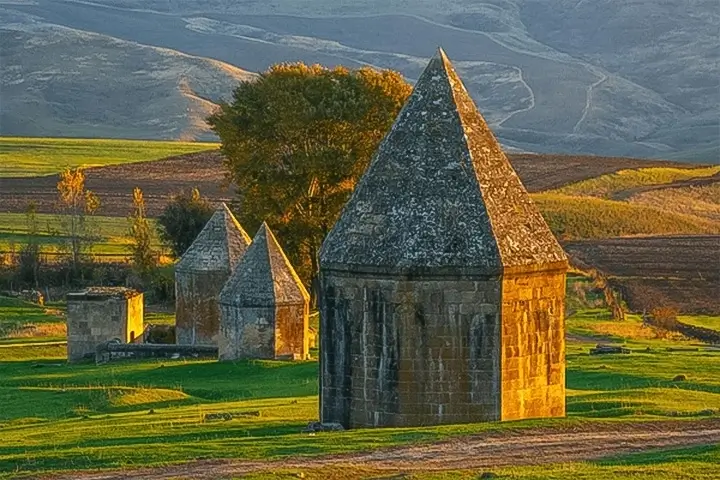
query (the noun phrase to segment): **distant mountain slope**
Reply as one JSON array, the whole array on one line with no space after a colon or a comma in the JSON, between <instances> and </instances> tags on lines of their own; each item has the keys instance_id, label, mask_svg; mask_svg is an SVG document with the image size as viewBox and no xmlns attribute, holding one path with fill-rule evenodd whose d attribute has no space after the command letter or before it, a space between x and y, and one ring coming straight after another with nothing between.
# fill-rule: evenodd
<instances>
[{"instance_id":1,"label":"distant mountain slope","mask_svg":"<svg viewBox=\"0 0 720 480\"><path fill-rule=\"evenodd\" d=\"M720 163L720 66L717 61L718 10L714 0L667 0L659 3L646 0L501 0L410 0L398 3L385 0L269 0L265 1L211 0L0 0L0 24L37 21L218 60L257 72L276 62L299 61L355 67L365 65L399 70L412 82L437 46L442 45L454 61L469 90L504 145L526 151L665 158ZM35 111L17 105L14 118L38 117ZM42 55L28 73L44 71ZM155 98L164 93L148 84L146 94ZM103 85L114 96L113 83ZM188 127L181 126L170 132L174 135Z\"/></svg>"},{"instance_id":2,"label":"distant mountain slope","mask_svg":"<svg viewBox=\"0 0 720 480\"><path fill-rule=\"evenodd\" d=\"M191 140L213 138L203 120L215 107L214 101L228 96L238 81L250 77L249 73L221 62L192 56L167 49L146 46L93 33L39 23L15 23L0 26L0 58L3 66L0 81L2 104L0 119L1 130L4 135L49 136L117 137L147 139L161 138Z\"/></svg>"}]
</instances>

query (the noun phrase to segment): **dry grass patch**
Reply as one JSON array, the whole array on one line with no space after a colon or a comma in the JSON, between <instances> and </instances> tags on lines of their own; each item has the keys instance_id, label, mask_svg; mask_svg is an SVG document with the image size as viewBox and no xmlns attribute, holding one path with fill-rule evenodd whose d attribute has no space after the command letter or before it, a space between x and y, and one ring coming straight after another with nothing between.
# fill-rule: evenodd
<instances>
[{"instance_id":1,"label":"dry grass patch","mask_svg":"<svg viewBox=\"0 0 720 480\"><path fill-rule=\"evenodd\" d=\"M44 324L27 324L17 328L9 333L6 338L10 339L17 338L29 338L52 337L67 337L67 327L66 323L46 323Z\"/></svg>"},{"instance_id":2,"label":"dry grass patch","mask_svg":"<svg viewBox=\"0 0 720 480\"><path fill-rule=\"evenodd\" d=\"M630 197L629 202L683 214L706 218L715 221L720 221L720 182L708 185L658 189L639 193Z\"/></svg>"},{"instance_id":3,"label":"dry grass patch","mask_svg":"<svg viewBox=\"0 0 720 480\"><path fill-rule=\"evenodd\" d=\"M668 184L678 181L712 176L720 173L720 166L707 167L687 169L688 168L645 168L630 170L623 170L613 173L581 181L558 189L552 192L570 195L591 196L605 198L609 197L613 194L622 191L650 185Z\"/></svg>"}]
</instances>

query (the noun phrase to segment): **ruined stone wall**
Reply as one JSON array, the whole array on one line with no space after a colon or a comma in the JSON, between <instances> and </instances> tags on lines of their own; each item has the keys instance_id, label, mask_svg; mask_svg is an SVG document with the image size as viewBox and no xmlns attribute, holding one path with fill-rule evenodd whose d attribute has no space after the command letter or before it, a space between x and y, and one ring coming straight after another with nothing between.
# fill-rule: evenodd
<instances>
[{"instance_id":1,"label":"ruined stone wall","mask_svg":"<svg viewBox=\"0 0 720 480\"><path fill-rule=\"evenodd\" d=\"M176 291L176 336L178 344L189 345L217 345L220 324L218 302L218 296L229 276L229 271L177 271L175 287Z\"/></svg>"},{"instance_id":2,"label":"ruined stone wall","mask_svg":"<svg viewBox=\"0 0 720 480\"><path fill-rule=\"evenodd\" d=\"M306 359L309 354L309 338L308 334L309 324L309 307L307 303L302 304L288 305L281 305L276 307L275 324L275 357L294 356L298 356L302 359Z\"/></svg>"},{"instance_id":3,"label":"ruined stone wall","mask_svg":"<svg viewBox=\"0 0 720 480\"><path fill-rule=\"evenodd\" d=\"M321 274L321 416L323 422L339 422L347 428L369 426L408 426L500 420L500 321L498 307L500 303L500 279L417 278L412 280L326 271Z\"/></svg>"},{"instance_id":4,"label":"ruined stone wall","mask_svg":"<svg viewBox=\"0 0 720 480\"><path fill-rule=\"evenodd\" d=\"M565 347L564 324L565 268L559 271L543 272L517 272L504 275L502 285L502 408L502 421L526 418L565 416Z\"/></svg>"},{"instance_id":5,"label":"ruined stone wall","mask_svg":"<svg viewBox=\"0 0 720 480\"><path fill-rule=\"evenodd\" d=\"M222 317L218 342L219 354L219 360L223 361L247 358L258 358L271 359L275 358L275 307L268 307L242 308L221 304L220 308Z\"/></svg>"},{"instance_id":6,"label":"ruined stone wall","mask_svg":"<svg viewBox=\"0 0 720 480\"><path fill-rule=\"evenodd\" d=\"M74 300L67 299L67 353L69 362L77 361L89 356L94 358L96 349L99 344L115 339L125 342L127 338L126 327L127 323L128 299L111 297L109 298ZM141 300L143 296L137 296Z\"/></svg>"}]
</instances>

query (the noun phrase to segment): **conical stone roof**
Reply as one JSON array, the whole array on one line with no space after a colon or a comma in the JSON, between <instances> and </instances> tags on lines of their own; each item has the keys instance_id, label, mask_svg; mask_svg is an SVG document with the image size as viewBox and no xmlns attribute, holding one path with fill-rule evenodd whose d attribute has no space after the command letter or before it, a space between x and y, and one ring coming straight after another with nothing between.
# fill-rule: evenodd
<instances>
[{"instance_id":1,"label":"conical stone roof","mask_svg":"<svg viewBox=\"0 0 720 480\"><path fill-rule=\"evenodd\" d=\"M309 301L309 295L267 224L263 223L240 262L220 293L219 300L221 304L242 307L256 307L303 303Z\"/></svg>"},{"instance_id":2,"label":"conical stone roof","mask_svg":"<svg viewBox=\"0 0 720 480\"><path fill-rule=\"evenodd\" d=\"M176 265L176 271L220 271L225 270L231 272L242 257L250 244L251 239L228 208L223 202L217 209L193 243L182 256Z\"/></svg>"},{"instance_id":3,"label":"conical stone roof","mask_svg":"<svg viewBox=\"0 0 720 480\"><path fill-rule=\"evenodd\" d=\"M566 257L453 68L441 48L421 75L412 93L357 186L336 224L325 240L320 253L321 268L325 269L348 270L389 270L394 273L424 271L458 273L498 274L506 267L552 264L566 261Z\"/></svg>"}]
</instances>

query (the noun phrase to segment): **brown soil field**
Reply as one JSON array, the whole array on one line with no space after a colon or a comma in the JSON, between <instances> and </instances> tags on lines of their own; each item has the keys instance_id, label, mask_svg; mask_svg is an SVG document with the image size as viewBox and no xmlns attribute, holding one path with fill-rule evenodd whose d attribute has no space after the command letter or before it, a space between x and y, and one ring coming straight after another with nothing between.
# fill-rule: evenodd
<instances>
[{"instance_id":1,"label":"brown soil field","mask_svg":"<svg viewBox=\"0 0 720 480\"><path fill-rule=\"evenodd\" d=\"M40 478L91 480L152 479L211 479L238 478L244 474L300 471L315 478L367 478L369 473L376 478L397 478L388 476L413 472L438 472L450 470L485 469L521 465L538 465L554 463L586 461L651 450L694 446L720 442L720 419L709 420L626 423L588 424L562 428L542 428L493 433L454 439L446 442L379 449L368 452L314 457L293 457L273 461L206 460L165 467L97 472L74 472L68 475L46 476Z\"/></svg>"},{"instance_id":2,"label":"brown soil field","mask_svg":"<svg viewBox=\"0 0 720 480\"><path fill-rule=\"evenodd\" d=\"M131 207L131 193L134 187L140 187L145 195L148 216L157 216L167 202L170 195L183 189L198 187L202 195L215 203L232 199L235 191L225 180L225 171L220 153L216 151L183 155L155 161L86 169L87 187L99 195L102 205L99 214L110 216L127 216ZM653 160L606 157L520 154L510 156L513 165L529 192L538 192L624 169L661 166L687 168L694 168L700 165ZM40 213L54 213L57 194L56 190L57 176L26 178L0 178L0 194L3 200L0 206L0 212L23 213L30 201L35 201Z\"/></svg>"},{"instance_id":3,"label":"brown soil field","mask_svg":"<svg viewBox=\"0 0 720 480\"><path fill-rule=\"evenodd\" d=\"M144 193L148 215L157 216L168 201L169 196L184 189L198 188L202 195L215 203L232 199L235 191L227 184L222 159L218 152L210 151L177 156L160 160L86 169L86 187L96 193L100 198L101 204L99 215L114 216L127 216L130 212L132 204L132 192L135 187L140 187ZM0 208L0 212L16 213L24 211L31 200L35 201L40 213L55 213L57 176L52 176L25 178L0 178L0 192L3 198Z\"/></svg>"},{"instance_id":4,"label":"brown soil field","mask_svg":"<svg viewBox=\"0 0 720 480\"><path fill-rule=\"evenodd\" d=\"M593 267L604 273L609 279L612 285L621 292L630 309L636 311L650 310L659 306L672 306L684 313L697 313L716 314L720 312L720 236L671 236L618 238L567 242L563 245L573 264L581 268Z\"/></svg>"}]
</instances>

